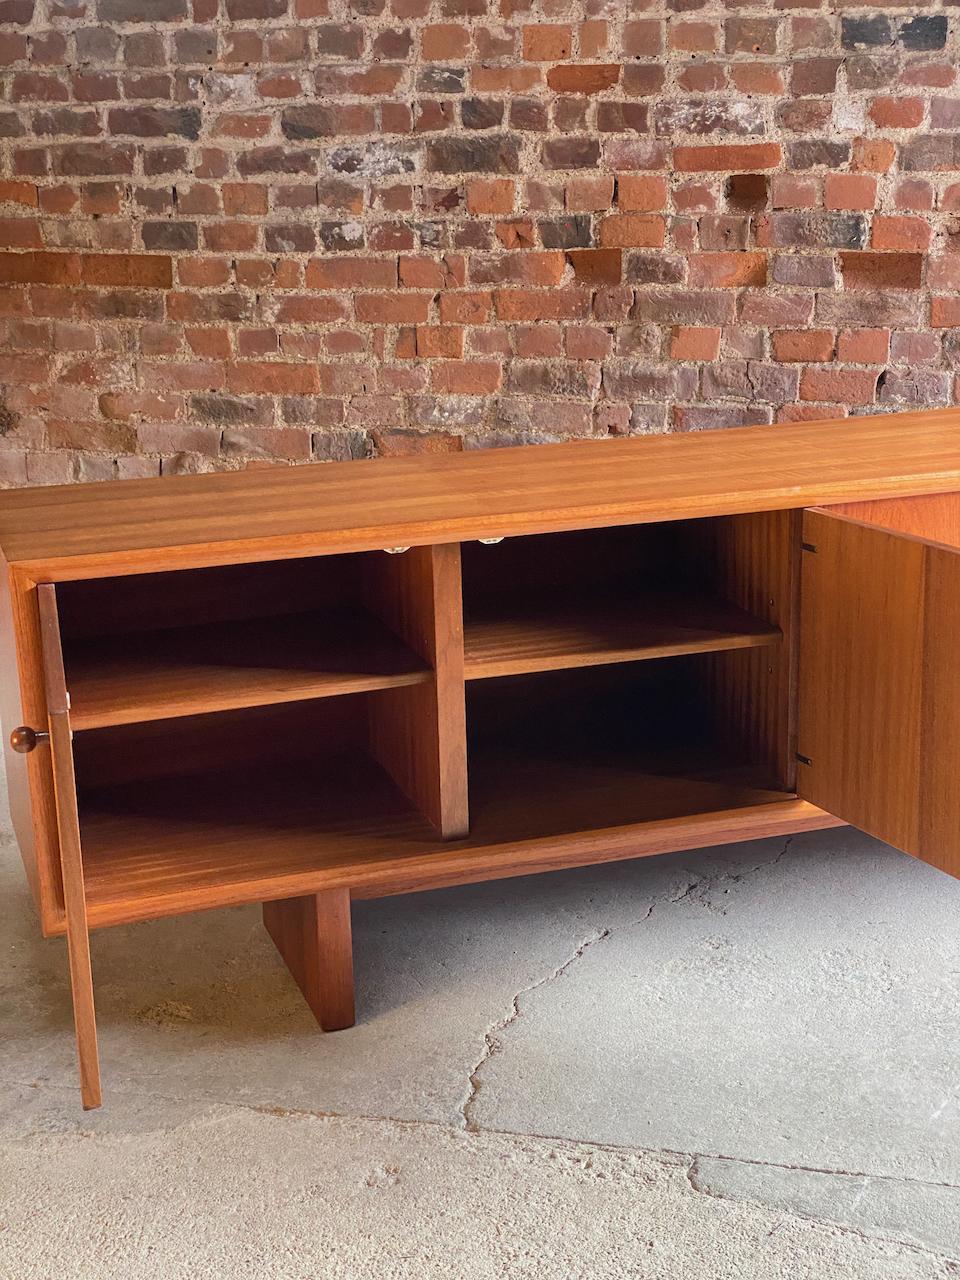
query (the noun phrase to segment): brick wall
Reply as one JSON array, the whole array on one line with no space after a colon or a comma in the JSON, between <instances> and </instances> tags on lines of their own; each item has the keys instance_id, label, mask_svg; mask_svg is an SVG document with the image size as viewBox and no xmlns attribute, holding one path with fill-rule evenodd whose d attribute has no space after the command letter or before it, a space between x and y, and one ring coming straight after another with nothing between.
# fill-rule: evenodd
<instances>
[{"instance_id":1,"label":"brick wall","mask_svg":"<svg viewBox=\"0 0 960 1280\"><path fill-rule=\"evenodd\" d=\"M612 434L695 429L951 403L960 342L960 97L956 6L829 7L816 0L441 0L0 0L0 186L1 376L0 477L5 484L32 484Z\"/></svg>"}]
</instances>

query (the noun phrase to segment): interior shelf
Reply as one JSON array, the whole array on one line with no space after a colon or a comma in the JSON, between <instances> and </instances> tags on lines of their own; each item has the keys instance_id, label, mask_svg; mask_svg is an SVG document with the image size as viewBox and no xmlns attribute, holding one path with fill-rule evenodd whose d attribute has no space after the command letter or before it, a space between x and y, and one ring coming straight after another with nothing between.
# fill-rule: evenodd
<instances>
[{"instance_id":1,"label":"interior shelf","mask_svg":"<svg viewBox=\"0 0 960 1280\"><path fill-rule=\"evenodd\" d=\"M555 595L489 600L475 607L465 621L465 673L468 680L690 654L759 647L777 643L781 638L780 629L725 601L705 595L657 595L627 598L599 595L558 602Z\"/></svg>"},{"instance_id":2,"label":"interior shelf","mask_svg":"<svg viewBox=\"0 0 960 1280\"><path fill-rule=\"evenodd\" d=\"M362 609L314 612L177 627L116 636L100 636L71 641L66 653L66 674L71 697L73 727L79 730L190 715L201 712L287 702L417 684L431 679L431 669L379 620Z\"/></svg>"},{"instance_id":3,"label":"interior shelf","mask_svg":"<svg viewBox=\"0 0 960 1280\"><path fill-rule=\"evenodd\" d=\"M756 770L740 766L723 770L700 768L680 757L646 761L646 773L635 760L571 758L563 766L545 754L513 752L478 759L471 794L473 817L468 839L442 841L382 770L370 760L355 754L297 769L264 766L256 773L256 787L239 787L235 770L134 782L88 794L81 816L88 907L93 925L309 892L332 882L361 885L379 864L385 878L396 877L405 860L495 854L500 846L504 872L519 842L546 841L553 855L562 857L557 841L572 835L596 849L606 829L774 803L789 798Z\"/></svg>"},{"instance_id":4,"label":"interior shelf","mask_svg":"<svg viewBox=\"0 0 960 1280\"><path fill-rule=\"evenodd\" d=\"M81 817L89 915L94 924L132 920L203 907L303 894L336 884L377 892L410 881L456 881L507 873L521 859L538 855L556 863L596 860L604 848L635 849L646 828L792 800L763 763L730 749L689 690L693 657L656 664L558 672L473 683L468 703L471 822L467 838L444 841L372 755L363 733L380 693L307 704L103 730L80 739Z\"/></svg>"}]
</instances>

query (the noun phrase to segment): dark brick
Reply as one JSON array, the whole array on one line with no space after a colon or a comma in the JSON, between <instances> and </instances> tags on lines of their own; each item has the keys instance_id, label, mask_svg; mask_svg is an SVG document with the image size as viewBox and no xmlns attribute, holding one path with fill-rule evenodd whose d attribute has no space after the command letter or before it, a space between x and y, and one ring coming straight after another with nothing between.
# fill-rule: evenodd
<instances>
[{"instance_id":1,"label":"dark brick","mask_svg":"<svg viewBox=\"0 0 960 1280\"><path fill-rule=\"evenodd\" d=\"M183 173L187 166L187 154L184 148L176 147L156 147L144 149L143 154L143 171L145 176L157 176L167 174Z\"/></svg>"},{"instance_id":2,"label":"dark brick","mask_svg":"<svg viewBox=\"0 0 960 1280\"><path fill-rule=\"evenodd\" d=\"M549 126L548 112L545 104L534 99L513 99L510 104L510 127L519 131L538 132L545 132Z\"/></svg>"},{"instance_id":3,"label":"dark brick","mask_svg":"<svg viewBox=\"0 0 960 1280\"><path fill-rule=\"evenodd\" d=\"M539 220L538 225L541 242L544 247L550 249L582 248L589 247L591 243L591 218L587 215L571 215L550 219Z\"/></svg>"},{"instance_id":4,"label":"dark brick","mask_svg":"<svg viewBox=\"0 0 960 1280\"><path fill-rule=\"evenodd\" d=\"M254 425L263 424L264 412L260 403L249 398L241 400L219 395L191 395L189 404L192 417L202 420L214 422L224 425Z\"/></svg>"},{"instance_id":5,"label":"dark brick","mask_svg":"<svg viewBox=\"0 0 960 1280\"><path fill-rule=\"evenodd\" d=\"M626 132L647 133L649 125L649 109L646 104L634 102L621 102L602 100L597 107L597 127L600 132Z\"/></svg>"},{"instance_id":6,"label":"dark brick","mask_svg":"<svg viewBox=\"0 0 960 1280\"><path fill-rule=\"evenodd\" d=\"M545 169L568 170L594 168L598 166L600 158L600 143L594 139L583 137L576 138L552 139L544 143L542 150L542 161Z\"/></svg>"},{"instance_id":7,"label":"dark brick","mask_svg":"<svg viewBox=\"0 0 960 1280\"><path fill-rule=\"evenodd\" d=\"M950 374L931 370L919 370L899 371L887 369L881 373L877 385L877 396L879 403L896 405L904 410L914 407L946 405L951 401Z\"/></svg>"},{"instance_id":8,"label":"dark brick","mask_svg":"<svg viewBox=\"0 0 960 1280\"><path fill-rule=\"evenodd\" d=\"M280 18L287 16L289 5L289 0L226 0L227 16L234 21L253 21Z\"/></svg>"},{"instance_id":9,"label":"dark brick","mask_svg":"<svg viewBox=\"0 0 960 1280\"><path fill-rule=\"evenodd\" d=\"M33 117L33 133L42 136L96 137L100 132L99 115L94 111L79 110L69 107L36 112Z\"/></svg>"},{"instance_id":10,"label":"dark brick","mask_svg":"<svg viewBox=\"0 0 960 1280\"><path fill-rule=\"evenodd\" d=\"M940 49L945 47L948 30L948 20L946 15L937 14L933 15L917 15L899 26L898 37L904 48L913 51L920 51Z\"/></svg>"},{"instance_id":11,"label":"dark brick","mask_svg":"<svg viewBox=\"0 0 960 1280\"><path fill-rule=\"evenodd\" d=\"M627 254L624 265L623 278L626 283L667 285L683 283L685 274L685 264L683 259L662 253L633 252Z\"/></svg>"},{"instance_id":12,"label":"dark brick","mask_svg":"<svg viewBox=\"0 0 960 1280\"><path fill-rule=\"evenodd\" d=\"M417 78L417 91L423 93L460 94L464 92L466 76L465 68L438 66L427 66L420 71Z\"/></svg>"},{"instance_id":13,"label":"dark brick","mask_svg":"<svg viewBox=\"0 0 960 1280\"><path fill-rule=\"evenodd\" d=\"M307 140L317 138L335 137L340 129L341 111L340 107L317 103L311 103L306 105L291 107L284 110L281 116L281 130L284 136L291 140Z\"/></svg>"},{"instance_id":14,"label":"dark brick","mask_svg":"<svg viewBox=\"0 0 960 1280\"><path fill-rule=\"evenodd\" d=\"M817 57L795 61L792 66L790 82L791 90L794 96L817 95L835 93L838 74L842 59L834 57Z\"/></svg>"},{"instance_id":15,"label":"dark brick","mask_svg":"<svg viewBox=\"0 0 960 1280\"><path fill-rule=\"evenodd\" d=\"M894 37L890 19L884 15L841 17L841 42L844 49L851 49L892 44Z\"/></svg>"},{"instance_id":16,"label":"dark brick","mask_svg":"<svg viewBox=\"0 0 960 1280\"><path fill-rule=\"evenodd\" d=\"M307 224L293 223L265 228L264 244L267 252L280 254L315 251L316 246L316 236L313 228Z\"/></svg>"},{"instance_id":17,"label":"dark brick","mask_svg":"<svg viewBox=\"0 0 960 1280\"><path fill-rule=\"evenodd\" d=\"M237 160L237 168L240 174L244 176L271 173L284 173L288 174L311 173L316 172L316 158L313 153L281 146L256 148L241 152Z\"/></svg>"},{"instance_id":18,"label":"dark brick","mask_svg":"<svg viewBox=\"0 0 960 1280\"><path fill-rule=\"evenodd\" d=\"M446 173L493 173L510 174L519 172L519 147L516 139L508 135L495 135L481 138L450 137L431 141L426 148L425 167L429 172Z\"/></svg>"},{"instance_id":19,"label":"dark brick","mask_svg":"<svg viewBox=\"0 0 960 1280\"><path fill-rule=\"evenodd\" d=\"M461 104L461 119L464 127L473 130L484 130L498 127L502 124L504 112L504 103L498 100L471 98L466 98Z\"/></svg>"},{"instance_id":20,"label":"dark brick","mask_svg":"<svg viewBox=\"0 0 960 1280\"><path fill-rule=\"evenodd\" d=\"M116 32L108 28L88 27L78 30L75 37L77 61L82 64L90 62L101 64L111 64L116 61L120 47L120 38Z\"/></svg>"},{"instance_id":21,"label":"dark brick","mask_svg":"<svg viewBox=\"0 0 960 1280\"><path fill-rule=\"evenodd\" d=\"M756 210L765 208L769 197L770 180L768 175L744 173L731 175L725 182L725 196L729 207L739 210Z\"/></svg>"},{"instance_id":22,"label":"dark brick","mask_svg":"<svg viewBox=\"0 0 960 1280\"><path fill-rule=\"evenodd\" d=\"M757 242L762 247L861 249L866 242L868 227L866 218L860 214L812 212L771 214L759 220Z\"/></svg>"},{"instance_id":23,"label":"dark brick","mask_svg":"<svg viewBox=\"0 0 960 1280\"><path fill-rule=\"evenodd\" d=\"M831 291L818 293L816 304L816 320L828 326L878 327L887 325L914 329L919 324L922 303L915 292L890 290L877 292L852 290L840 292Z\"/></svg>"},{"instance_id":24,"label":"dark brick","mask_svg":"<svg viewBox=\"0 0 960 1280\"><path fill-rule=\"evenodd\" d=\"M193 140L199 136L201 117L200 109L195 107L173 108L142 107L114 108L108 112L108 126L112 134L151 138L178 136Z\"/></svg>"},{"instance_id":25,"label":"dark brick","mask_svg":"<svg viewBox=\"0 0 960 1280\"><path fill-rule=\"evenodd\" d=\"M192 222L158 221L144 223L141 231L144 248L152 250L186 251L198 249L198 225Z\"/></svg>"},{"instance_id":26,"label":"dark brick","mask_svg":"<svg viewBox=\"0 0 960 1280\"><path fill-rule=\"evenodd\" d=\"M165 62L164 44L162 39L156 32L140 32L124 37L123 44L124 61L127 66L146 67L162 67Z\"/></svg>"},{"instance_id":27,"label":"dark brick","mask_svg":"<svg viewBox=\"0 0 960 1280\"><path fill-rule=\"evenodd\" d=\"M185 31L177 32L174 39L176 59L180 64L209 64L215 62L218 49L218 37L215 29L194 28Z\"/></svg>"},{"instance_id":28,"label":"dark brick","mask_svg":"<svg viewBox=\"0 0 960 1280\"><path fill-rule=\"evenodd\" d=\"M960 170L960 135L947 135L925 136L921 135L910 140L901 147L900 165L903 170L914 172L930 172Z\"/></svg>"},{"instance_id":29,"label":"dark brick","mask_svg":"<svg viewBox=\"0 0 960 1280\"><path fill-rule=\"evenodd\" d=\"M118 146L102 143L76 143L53 149L52 156L54 173L64 176L107 176L133 174L134 148L128 145Z\"/></svg>"},{"instance_id":30,"label":"dark brick","mask_svg":"<svg viewBox=\"0 0 960 1280\"><path fill-rule=\"evenodd\" d=\"M364 246L364 228L356 221L347 223L339 222L324 222L320 224L319 231L320 244L326 249L333 251L344 251L360 249Z\"/></svg>"},{"instance_id":31,"label":"dark brick","mask_svg":"<svg viewBox=\"0 0 960 1280\"><path fill-rule=\"evenodd\" d=\"M363 28L356 24L338 25L321 25L315 29L318 51L321 55L339 57L355 60L360 59L363 49L364 37Z\"/></svg>"},{"instance_id":32,"label":"dark brick","mask_svg":"<svg viewBox=\"0 0 960 1280\"><path fill-rule=\"evenodd\" d=\"M100 21L110 23L149 23L177 21L187 18L188 14L187 0L97 0L97 16Z\"/></svg>"},{"instance_id":33,"label":"dark brick","mask_svg":"<svg viewBox=\"0 0 960 1280\"><path fill-rule=\"evenodd\" d=\"M833 257L811 255L807 254L801 255L776 255L773 262L772 275L774 283L791 286L799 286L831 288L836 284L836 270Z\"/></svg>"},{"instance_id":34,"label":"dark brick","mask_svg":"<svg viewBox=\"0 0 960 1280\"><path fill-rule=\"evenodd\" d=\"M824 139L809 139L790 143L787 148L788 168L795 170L804 170L822 167L838 169L847 165L850 159L851 147L849 142Z\"/></svg>"}]
</instances>

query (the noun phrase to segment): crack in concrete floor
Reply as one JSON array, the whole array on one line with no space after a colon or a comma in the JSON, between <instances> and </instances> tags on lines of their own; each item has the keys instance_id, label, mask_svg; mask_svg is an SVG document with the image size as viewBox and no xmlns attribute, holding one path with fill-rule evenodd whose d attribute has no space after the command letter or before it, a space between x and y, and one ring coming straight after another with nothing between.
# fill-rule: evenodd
<instances>
[{"instance_id":1,"label":"crack in concrete floor","mask_svg":"<svg viewBox=\"0 0 960 1280\"><path fill-rule=\"evenodd\" d=\"M686 1152L663 1147L646 1147L633 1143L618 1147L612 1143L512 1128L497 1128L478 1120L476 1104L483 1088L485 1068L510 1045L510 1031L535 1004L536 992L543 992L576 969L578 962L599 943L643 926L661 906L690 903L723 916L728 908L717 899L721 892L760 872L773 868L787 855L793 839L787 839L774 855L748 865L720 866L699 874L687 873L687 881L678 888L668 887L652 897L643 915L623 923L595 927L578 941L572 951L540 977L517 990L503 1013L483 1031L482 1050L468 1070L467 1089L460 1108L460 1131L473 1137L498 1136L521 1139L530 1143L550 1143L646 1156L674 1167L682 1165L690 1191L697 1195L735 1203L747 1200L862 1239L878 1240L943 1261L955 1261L952 1254L879 1229L867 1231L855 1222L757 1198L747 1192L731 1193L712 1184L709 1162L735 1170L764 1169L837 1180L853 1185L852 1198L846 1202L845 1211L855 1208L876 1184L952 1193L960 1191L955 1182L842 1168L750 1158L707 1151ZM308 1108L273 1106L269 1103L244 1103L231 1099L199 1099L187 1092L170 1094L151 1091L152 1082L127 1072L124 1083L114 1086L118 1092L147 1096L179 1106L200 1101L281 1120L306 1116L318 1119L357 1120L419 1130L450 1131L448 1126L433 1120L369 1114L354 1110L315 1111ZM71 1086L32 1081L29 1085L72 1095Z\"/></svg>"},{"instance_id":2,"label":"crack in concrete floor","mask_svg":"<svg viewBox=\"0 0 960 1280\"><path fill-rule=\"evenodd\" d=\"M570 969L592 946L626 930L638 927L650 919L657 905L656 898L641 918L616 928L608 927L596 929L578 945L569 957L543 977L519 990L513 997L509 1010L485 1030L482 1050L468 1077L468 1089L461 1108L462 1126L466 1131L475 1132L480 1129L473 1116L476 1101L482 1087L481 1072L488 1061L503 1050L503 1035L521 1016L520 1001L566 975ZM787 853L794 837L788 836L777 856L736 872L721 872L719 876L704 875L696 877L681 891L668 894L667 901L676 904L695 896L702 887L707 891L699 899L708 907L715 909L706 896L712 888L726 880L736 883L761 870L776 866Z\"/></svg>"}]
</instances>

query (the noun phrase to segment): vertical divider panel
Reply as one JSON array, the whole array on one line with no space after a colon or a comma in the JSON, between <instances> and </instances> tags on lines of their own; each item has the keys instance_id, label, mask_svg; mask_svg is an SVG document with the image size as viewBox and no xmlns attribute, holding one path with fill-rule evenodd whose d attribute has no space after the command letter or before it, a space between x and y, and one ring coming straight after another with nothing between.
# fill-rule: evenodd
<instances>
[{"instance_id":1,"label":"vertical divider panel","mask_svg":"<svg viewBox=\"0 0 960 1280\"><path fill-rule=\"evenodd\" d=\"M365 565L364 593L366 606L380 618L434 669L434 679L428 683L377 692L369 697L369 733L371 753L444 838L465 836L469 829L467 774L463 620L460 551L459 543L413 548L399 554L371 553Z\"/></svg>"},{"instance_id":2,"label":"vertical divider panel","mask_svg":"<svg viewBox=\"0 0 960 1280\"><path fill-rule=\"evenodd\" d=\"M784 636L780 645L705 656L704 667L708 693L720 734L767 768L784 788L793 791L796 786L796 711L800 553L802 512L796 509L725 517L703 523L705 563L709 586L720 596L765 621L779 626Z\"/></svg>"}]
</instances>

